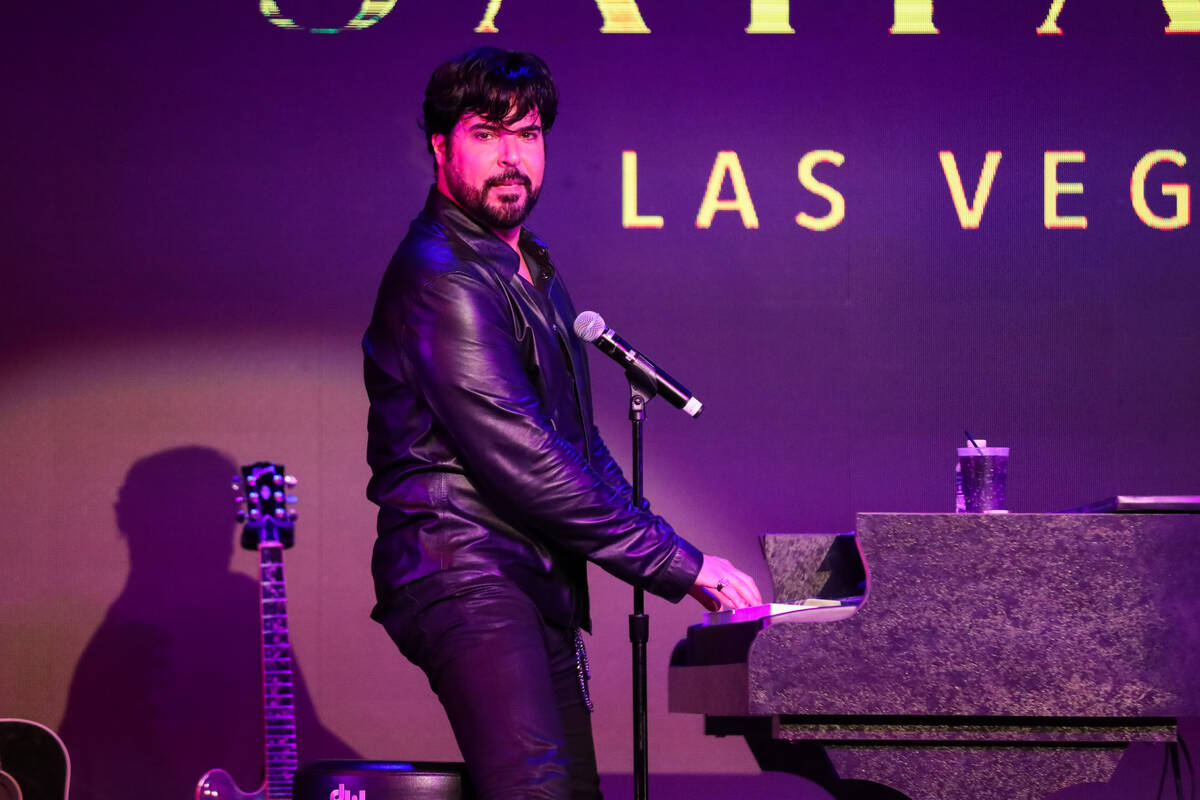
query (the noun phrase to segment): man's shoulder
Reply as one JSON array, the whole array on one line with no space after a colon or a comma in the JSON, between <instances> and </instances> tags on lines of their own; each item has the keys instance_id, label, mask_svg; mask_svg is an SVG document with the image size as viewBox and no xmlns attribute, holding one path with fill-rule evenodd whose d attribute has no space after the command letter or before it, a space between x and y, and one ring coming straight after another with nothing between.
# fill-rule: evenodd
<instances>
[{"instance_id":1,"label":"man's shoulder","mask_svg":"<svg viewBox=\"0 0 1200 800\"><path fill-rule=\"evenodd\" d=\"M414 220L407 235L401 242L388 267L388 277L397 287L420 288L447 275L460 274L483 279L487 273L479 253L436 220L423 215Z\"/></svg>"},{"instance_id":2,"label":"man's shoulder","mask_svg":"<svg viewBox=\"0 0 1200 800\"><path fill-rule=\"evenodd\" d=\"M400 244L384 272L364 344L378 359L382 343L399 340L415 318L414 309L441 309L445 313L450 306L467 305L478 308L503 306L504 290L476 252L435 221L418 217Z\"/></svg>"}]
</instances>

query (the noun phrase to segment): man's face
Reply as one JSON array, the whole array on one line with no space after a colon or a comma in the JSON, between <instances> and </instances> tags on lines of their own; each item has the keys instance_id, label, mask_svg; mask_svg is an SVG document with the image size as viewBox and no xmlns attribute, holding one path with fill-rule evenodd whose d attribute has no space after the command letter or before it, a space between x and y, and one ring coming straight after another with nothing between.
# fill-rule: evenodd
<instances>
[{"instance_id":1,"label":"man's face","mask_svg":"<svg viewBox=\"0 0 1200 800\"><path fill-rule=\"evenodd\" d=\"M448 136L435 134L431 138L438 170L438 189L490 227L497 230L511 230L517 228L533 209L541 190L545 159L544 141L539 112L535 110L508 127L473 114L466 114L458 122Z\"/></svg>"}]
</instances>

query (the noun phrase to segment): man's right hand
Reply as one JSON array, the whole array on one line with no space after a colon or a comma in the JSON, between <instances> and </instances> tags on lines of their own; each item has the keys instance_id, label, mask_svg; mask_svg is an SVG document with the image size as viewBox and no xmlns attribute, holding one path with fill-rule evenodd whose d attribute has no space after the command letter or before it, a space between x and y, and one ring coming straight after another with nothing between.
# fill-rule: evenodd
<instances>
[{"instance_id":1,"label":"man's right hand","mask_svg":"<svg viewBox=\"0 0 1200 800\"><path fill-rule=\"evenodd\" d=\"M689 593L709 611L726 610L762 604L762 598L754 580L747 574L733 566L731 562L721 557L704 554L701 569Z\"/></svg>"}]
</instances>

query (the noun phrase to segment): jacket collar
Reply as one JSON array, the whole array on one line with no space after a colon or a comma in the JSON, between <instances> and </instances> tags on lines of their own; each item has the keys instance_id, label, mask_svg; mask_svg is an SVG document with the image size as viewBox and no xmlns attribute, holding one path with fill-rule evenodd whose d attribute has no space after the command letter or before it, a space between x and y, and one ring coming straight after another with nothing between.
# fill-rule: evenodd
<instances>
[{"instance_id":1,"label":"jacket collar","mask_svg":"<svg viewBox=\"0 0 1200 800\"><path fill-rule=\"evenodd\" d=\"M520 263L518 255L510 246L461 207L442 194L435 186L431 186L423 214L444 228L450 234L461 241L509 279L513 278L518 271ZM524 252L535 259L545 282L549 282L554 276L555 269L550 259L547 246L542 240L526 228L521 227L519 245Z\"/></svg>"}]
</instances>

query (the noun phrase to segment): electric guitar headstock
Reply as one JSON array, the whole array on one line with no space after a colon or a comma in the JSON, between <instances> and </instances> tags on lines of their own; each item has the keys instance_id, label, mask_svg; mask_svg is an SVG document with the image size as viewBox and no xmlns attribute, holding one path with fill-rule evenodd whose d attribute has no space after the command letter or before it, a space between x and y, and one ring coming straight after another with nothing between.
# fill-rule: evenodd
<instances>
[{"instance_id":1,"label":"electric guitar headstock","mask_svg":"<svg viewBox=\"0 0 1200 800\"><path fill-rule=\"evenodd\" d=\"M293 506L297 501L296 495L290 493L297 483L296 477L286 474L283 465L263 461L240 467L241 474L234 477L232 486L237 506L236 519L244 525L241 538L241 547L255 551L263 544L279 544L286 548L294 546L295 519L299 516Z\"/></svg>"}]
</instances>

